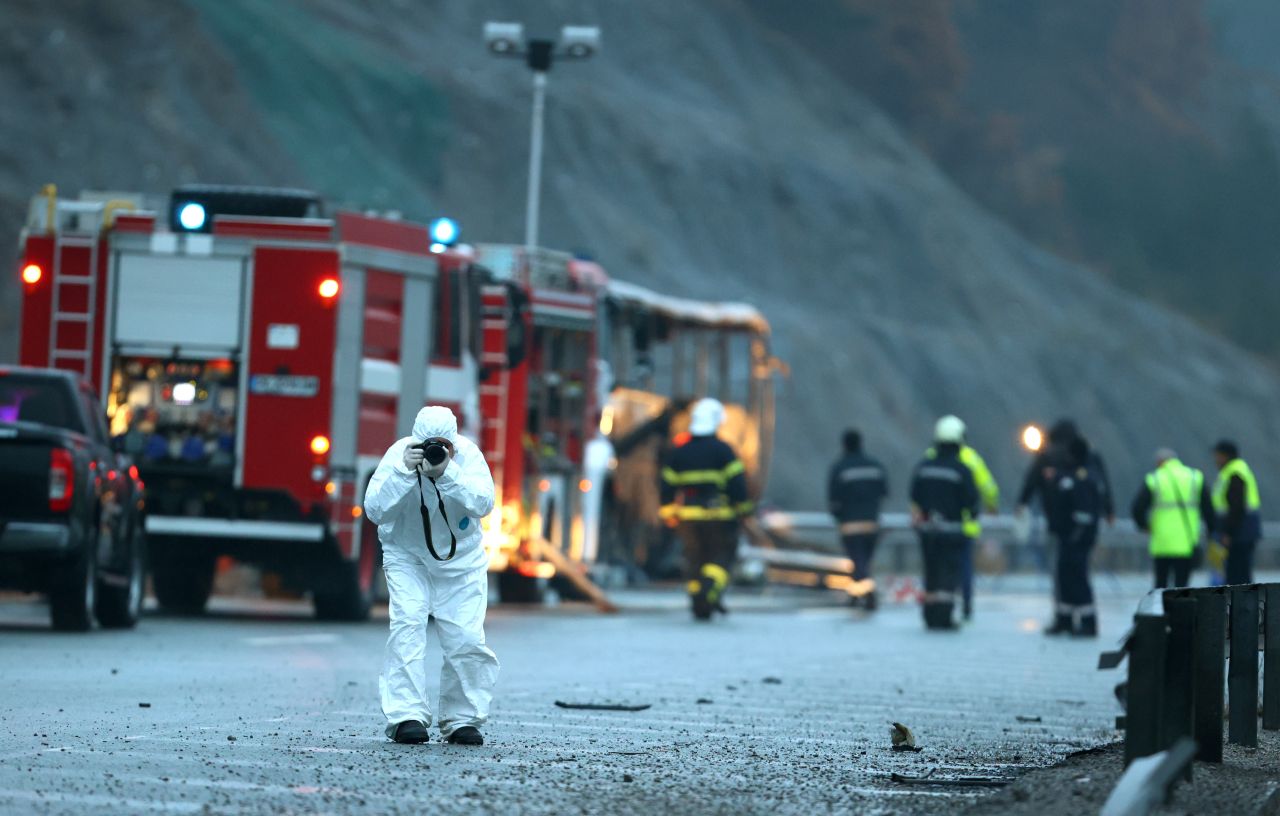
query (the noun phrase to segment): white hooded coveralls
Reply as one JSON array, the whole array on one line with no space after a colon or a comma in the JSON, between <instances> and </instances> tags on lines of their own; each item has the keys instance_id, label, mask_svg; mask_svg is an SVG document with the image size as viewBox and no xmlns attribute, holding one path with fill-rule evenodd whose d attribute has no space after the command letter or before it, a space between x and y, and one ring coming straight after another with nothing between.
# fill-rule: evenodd
<instances>
[{"instance_id":1,"label":"white hooded coveralls","mask_svg":"<svg viewBox=\"0 0 1280 816\"><path fill-rule=\"evenodd\" d=\"M401 721L416 720L428 726L432 721L427 691L425 658L429 615L434 618L444 657L440 681L439 727L446 737L461 726L479 726L486 721L500 663L486 645L483 626L488 594L487 557L483 547L480 521L494 508L494 486L490 469L477 445L457 433L457 421L450 409L431 405L418 412L411 437L401 438L388 449L368 484L364 505L368 518L377 525L389 595L390 631L379 688L389 738ZM405 447L435 437L449 439L456 452L435 484L443 497L449 524L441 517L431 480L422 475L423 492L429 510L435 549L443 557L449 553L451 527L458 540L453 559L437 562L426 548L421 513L417 475L403 465Z\"/></svg>"}]
</instances>

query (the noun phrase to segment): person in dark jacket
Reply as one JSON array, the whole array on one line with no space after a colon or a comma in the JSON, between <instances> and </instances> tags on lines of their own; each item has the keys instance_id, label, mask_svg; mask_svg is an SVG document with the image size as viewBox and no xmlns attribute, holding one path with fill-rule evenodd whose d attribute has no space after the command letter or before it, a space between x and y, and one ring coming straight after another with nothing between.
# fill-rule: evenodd
<instances>
[{"instance_id":1,"label":"person in dark jacket","mask_svg":"<svg viewBox=\"0 0 1280 816\"><path fill-rule=\"evenodd\" d=\"M850 428L843 435L843 455L831 467L828 482L828 498L830 510L835 519L846 552L853 564L852 577L849 593L853 606L873 612L877 605L876 586L871 569L875 549L879 536L879 519L881 506L888 493L887 475L882 463L864 454L861 433Z\"/></svg>"},{"instance_id":2,"label":"person in dark jacket","mask_svg":"<svg viewBox=\"0 0 1280 816\"><path fill-rule=\"evenodd\" d=\"M1097 615L1089 574L1089 558L1097 541L1103 506L1103 489L1100 478L1091 467L1090 451L1086 442L1078 436L1067 445L1066 469L1060 471L1053 492L1054 500L1046 510L1049 531L1055 540L1057 560L1055 575L1055 618L1053 624L1045 630L1048 635L1070 634L1085 637L1096 637L1098 632Z\"/></svg>"},{"instance_id":3,"label":"person in dark jacket","mask_svg":"<svg viewBox=\"0 0 1280 816\"><path fill-rule=\"evenodd\" d=\"M1250 467L1240 456L1237 444L1228 440L1221 440L1215 446L1213 453L1219 472L1213 487L1212 496L1219 545L1225 552L1224 564L1215 565L1224 575L1226 584L1253 584L1252 568L1254 553L1262 532L1260 508L1260 495L1256 479Z\"/></svg>"},{"instance_id":4,"label":"person in dark jacket","mask_svg":"<svg viewBox=\"0 0 1280 816\"><path fill-rule=\"evenodd\" d=\"M694 617L699 620L709 620L714 612L726 613L723 601L737 549L740 519L754 509L748 495L744 464L730 446L716 436L725 414L723 405L714 399L701 399L693 406L689 428L690 438L673 450L662 472L661 514L664 519L675 522L684 548L688 592Z\"/></svg>"},{"instance_id":5,"label":"person in dark jacket","mask_svg":"<svg viewBox=\"0 0 1280 816\"><path fill-rule=\"evenodd\" d=\"M1047 515L1049 505L1054 499L1054 494L1061 473L1070 470L1070 447L1075 440L1084 438L1073 421L1069 419L1059 419L1048 431L1046 448L1037 454L1027 471L1017 503L1017 514L1023 514L1031 503L1038 498ZM1089 445L1088 467L1102 492L1101 503L1102 516L1109 523L1114 523L1115 515L1114 500L1105 465L1099 453Z\"/></svg>"},{"instance_id":6,"label":"person in dark jacket","mask_svg":"<svg viewBox=\"0 0 1280 816\"><path fill-rule=\"evenodd\" d=\"M921 536L924 564L924 596L923 611L926 629L955 629L954 613L956 596L961 582L961 558L966 543L965 520L976 517L980 510L980 496L971 470L959 460L961 440L939 439L935 444L932 457L927 456L915 467L910 493L913 524Z\"/></svg>"}]
</instances>

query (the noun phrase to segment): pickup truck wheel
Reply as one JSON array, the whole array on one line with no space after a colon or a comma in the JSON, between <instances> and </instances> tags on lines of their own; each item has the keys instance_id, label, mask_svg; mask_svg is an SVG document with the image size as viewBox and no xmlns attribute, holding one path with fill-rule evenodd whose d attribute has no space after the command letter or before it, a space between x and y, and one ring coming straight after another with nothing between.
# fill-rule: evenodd
<instances>
[{"instance_id":1,"label":"pickup truck wheel","mask_svg":"<svg viewBox=\"0 0 1280 816\"><path fill-rule=\"evenodd\" d=\"M55 570L49 595L52 627L56 630L82 632L92 629L97 586L96 563L90 548L85 547L78 554Z\"/></svg>"},{"instance_id":2,"label":"pickup truck wheel","mask_svg":"<svg viewBox=\"0 0 1280 816\"><path fill-rule=\"evenodd\" d=\"M129 546L129 571L125 583L98 581L95 611L98 622L105 628L134 628L140 616L144 592L146 566L144 538L140 529L134 529Z\"/></svg>"},{"instance_id":3,"label":"pickup truck wheel","mask_svg":"<svg viewBox=\"0 0 1280 816\"><path fill-rule=\"evenodd\" d=\"M187 545L166 546L162 552L156 552L151 562L151 568L154 590L161 609L172 614L189 615L202 615L212 590L216 561L214 554L198 549L200 545L194 543Z\"/></svg>"}]
</instances>

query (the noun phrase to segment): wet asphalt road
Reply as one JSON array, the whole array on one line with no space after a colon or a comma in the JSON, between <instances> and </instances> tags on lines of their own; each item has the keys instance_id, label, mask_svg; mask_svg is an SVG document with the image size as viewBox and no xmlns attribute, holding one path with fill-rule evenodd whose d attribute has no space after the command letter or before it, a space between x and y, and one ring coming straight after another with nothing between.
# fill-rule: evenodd
<instances>
[{"instance_id":1,"label":"wet asphalt road","mask_svg":"<svg viewBox=\"0 0 1280 816\"><path fill-rule=\"evenodd\" d=\"M890 781L890 772L1007 775L1113 738L1112 675L1094 671L1098 650L1120 635L1138 595L1118 590L1102 600L1104 636L1100 641L1047 640L1037 632L1048 606L1041 594L1001 592L980 598L978 621L957 634L925 633L916 606L891 605L868 621L814 593L736 594L732 616L711 626L691 623L675 590L622 594L623 614L605 617L583 607L491 610L488 637L504 665L484 748L396 745L383 739L376 680L386 628L385 618L361 625L317 624L302 604L215 600L215 614L195 620L148 616L136 631L59 635L46 630L41 606L0 602L0 812L7 813L547 813L952 813L983 793L973 788L909 786ZM570 711L554 707L555 700L653 704L637 713ZM911 725L925 750L907 755L889 750L888 721Z\"/></svg>"}]
</instances>

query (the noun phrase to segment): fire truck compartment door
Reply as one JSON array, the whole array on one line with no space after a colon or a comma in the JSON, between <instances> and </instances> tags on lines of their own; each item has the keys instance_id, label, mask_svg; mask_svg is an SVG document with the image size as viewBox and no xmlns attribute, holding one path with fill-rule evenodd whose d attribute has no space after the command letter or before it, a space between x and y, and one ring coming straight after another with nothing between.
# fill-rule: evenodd
<instances>
[{"instance_id":1,"label":"fire truck compartment door","mask_svg":"<svg viewBox=\"0 0 1280 816\"><path fill-rule=\"evenodd\" d=\"M244 260L235 258L139 255L122 253L119 260L118 285L115 297L115 343L123 345L196 348L235 349L240 345Z\"/></svg>"}]
</instances>

